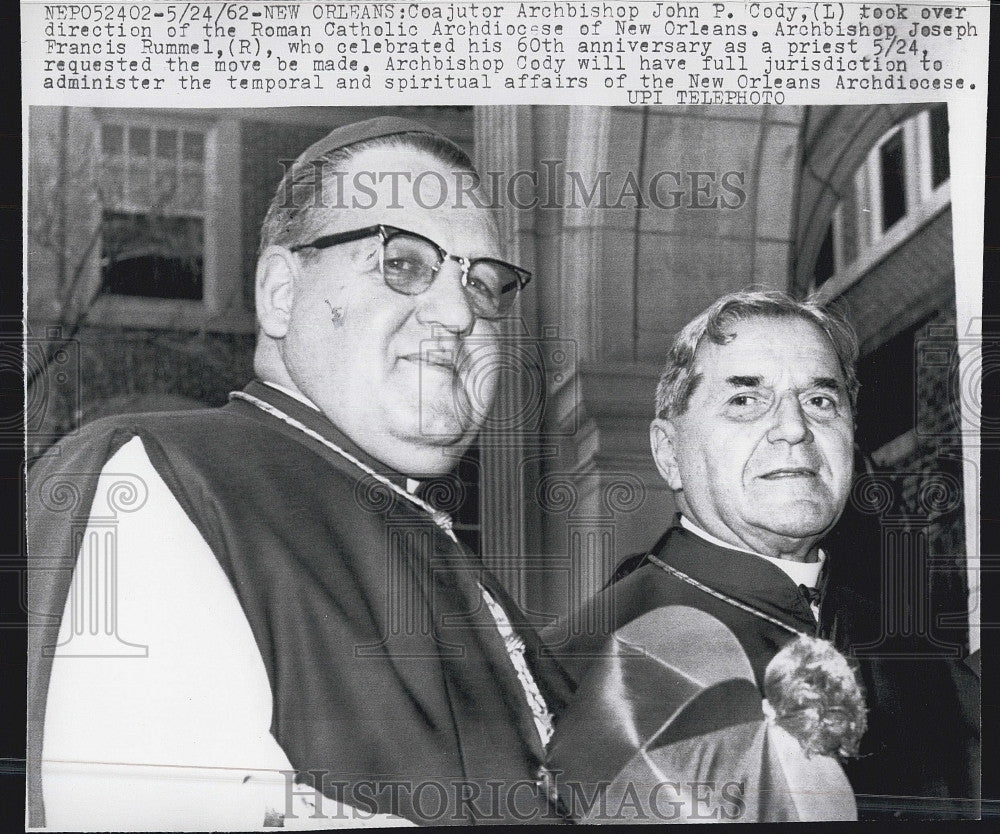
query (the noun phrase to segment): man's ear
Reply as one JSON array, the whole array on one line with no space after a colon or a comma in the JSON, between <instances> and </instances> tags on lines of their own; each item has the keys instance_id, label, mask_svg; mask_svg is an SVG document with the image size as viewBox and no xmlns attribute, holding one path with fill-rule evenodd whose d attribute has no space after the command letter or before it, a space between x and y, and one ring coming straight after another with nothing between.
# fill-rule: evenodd
<instances>
[{"instance_id":1,"label":"man's ear","mask_svg":"<svg viewBox=\"0 0 1000 834\"><path fill-rule=\"evenodd\" d=\"M655 418L650 425L650 440L653 457L660 474L672 490L677 491L682 489L683 485L677 460L674 444L676 436L676 428L673 422L667 419Z\"/></svg>"},{"instance_id":2,"label":"man's ear","mask_svg":"<svg viewBox=\"0 0 1000 834\"><path fill-rule=\"evenodd\" d=\"M295 284L300 275L298 259L285 247L272 245L266 248L258 258L255 281L255 292L256 314L262 330L269 336L276 339L284 338L287 333L290 320Z\"/></svg>"}]
</instances>

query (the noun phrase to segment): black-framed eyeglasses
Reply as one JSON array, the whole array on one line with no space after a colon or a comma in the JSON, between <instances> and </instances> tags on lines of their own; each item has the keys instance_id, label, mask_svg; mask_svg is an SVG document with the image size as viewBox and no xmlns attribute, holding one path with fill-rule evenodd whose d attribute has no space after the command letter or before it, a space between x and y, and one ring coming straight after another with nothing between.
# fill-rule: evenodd
<instances>
[{"instance_id":1,"label":"black-framed eyeglasses","mask_svg":"<svg viewBox=\"0 0 1000 834\"><path fill-rule=\"evenodd\" d=\"M431 286L445 260L454 260L462 266L461 282L476 318L499 319L509 313L521 289L528 284L532 276L529 271L494 258L467 258L450 254L435 242L421 235L395 227L381 224L360 229L325 235L311 242L291 246L289 251L296 252L308 248L321 249L378 235L381 240L379 264L384 282L392 290L408 296L419 295Z\"/></svg>"}]
</instances>

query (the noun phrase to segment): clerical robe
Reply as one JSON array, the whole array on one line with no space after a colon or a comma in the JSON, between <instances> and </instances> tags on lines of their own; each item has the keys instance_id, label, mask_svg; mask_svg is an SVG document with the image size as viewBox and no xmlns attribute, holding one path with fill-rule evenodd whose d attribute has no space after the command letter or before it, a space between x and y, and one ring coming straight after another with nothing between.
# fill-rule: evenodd
<instances>
[{"instance_id":1,"label":"clerical robe","mask_svg":"<svg viewBox=\"0 0 1000 834\"><path fill-rule=\"evenodd\" d=\"M660 569L643 553L624 559L608 588L585 605L578 621L598 624L594 629L552 648L575 680L581 680L611 635L650 612L675 605L704 611L734 634L746 655L762 698L765 668L777 652L795 637L791 630L828 639L857 664L868 707L868 731L862 739L859 757L844 761L844 769L856 794L859 819L975 817L978 776L973 756L978 744L978 683L960 663L928 654L928 647L911 640L911 653L890 657L878 654L886 620L872 601L837 581L836 559L864 557L860 554L829 553L821 580L819 619L811 611L808 599L786 573L762 557L710 543L676 522L649 552L657 558L744 606L733 605ZM620 699L627 706L630 696L625 692Z\"/></svg>"},{"instance_id":2,"label":"clerical robe","mask_svg":"<svg viewBox=\"0 0 1000 834\"><path fill-rule=\"evenodd\" d=\"M47 773L63 788L59 826L72 821L74 800L105 822L97 796L130 821L182 826L256 819L321 826L358 823L376 814L438 824L535 821L553 816L535 781L544 750L521 684L481 593L483 586L502 603L524 642L534 676L550 707L558 707L566 683L556 665L542 659L534 633L492 576L420 510L313 438L247 402L236 400L219 410L113 417L90 424L31 468L28 491L31 633L29 652L29 779L32 825L44 824L42 799ZM318 412L268 386L253 382L247 389L396 482L405 480L359 450ZM314 787L335 803L312 800L313 821L303 822L292 801ZM247 793L258 781L273 787L275 773L284 779L278 808L273 790L265 808ZM150 536L162 511L179 517L178 530ZM116 796L115 784L144 787L146 801ZM356 809L352 819L332 819L344 806ZM198 789L214 773L222 789Z\"/></svg>"}]
</instances>

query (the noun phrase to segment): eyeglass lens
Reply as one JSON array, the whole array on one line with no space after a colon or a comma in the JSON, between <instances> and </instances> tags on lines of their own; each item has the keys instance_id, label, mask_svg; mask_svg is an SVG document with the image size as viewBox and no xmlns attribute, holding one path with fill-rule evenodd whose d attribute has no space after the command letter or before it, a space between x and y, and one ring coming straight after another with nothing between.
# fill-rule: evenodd
<instances>
[{"instance_id":1,"label":"eyeglass lens","mask_svg":"<svg viewBox=\"0 0 1000 834\"><path fill-rule=\"evenodd\" d=\"M439 251L430 241L404 233L396 233L389 236L383 244L383 269L385 282L394 290L409 295L421 293L431 285L442 262ZM514 270L499 263L487 260L481 260L472 262L466 280L465 290L477 316L495 317L508 312L517 295L516 290L518 277ZM504 287L511 284L512 288L503 293Z\"/></svg>"}]
</instances>

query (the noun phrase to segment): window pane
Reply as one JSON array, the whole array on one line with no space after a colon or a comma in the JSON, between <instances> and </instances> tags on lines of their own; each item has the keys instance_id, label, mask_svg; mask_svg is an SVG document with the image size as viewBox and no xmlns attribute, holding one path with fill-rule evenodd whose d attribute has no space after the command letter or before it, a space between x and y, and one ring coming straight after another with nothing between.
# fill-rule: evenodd
<instances>
[{"instance_id":1,"label":"window pane","mask_svg":"<svg viewBox=\"0 0 1000 834\"><path fill-rule=\"evenodd\" d=\"M127 186L125 191L126 199L140 206L148 206L152 204L153 198L151 188L151 169L148 161L140 157L139 158L132 156L129 160L126 177Z\"/></svg>"},{"instance_id":2,"label":"window pane","mask_svg":"<svg viewBox=\"0 0 1000 834\"><path fill-rule=\"evenodd\" d=\"M154 180L152 197L153 205L161 209L167 209L175 207L177 203L178 180L176 168L172 166L157 167L154 173Z\"/></svg>"},{"instance_id":3,"label":"window pane","mask_svg":"<svg viewBox=\"0 0 1000 834\"><path fill-rule=\"evenodd\" d=\"M183 156L185 160L196 161L201 161L204 157L204 136L201 132L183 131Z\"/></svg>"},{"instance_id":4,"label":"window pane","mask_svg":"<svg viewBox=\"0 0 1000 834\"><path fill-rule=\"evenodd\" d=\"M162 159L173 159L177 156L178 135L177 131L159 129L156 133L156 156Z\"/></svg>"},{"instance_id":5,"label":"window pane","mask_svg":"<svg viewBox=\"0 0 1000 834\"><path fill-rule=\"evenodd\" d=\"M129 152L131 156L140 156L145 157L149 155L150 147L150 129L141 127L131 127L129 130Z\"/></svg>"},{"instance_id":6,"label":"window pane","mask_svg":"<svg viewBox=\"0 0 1000 834\"><path fill-rule=\"evenodd\" d=\"M882 230L887 231L906 214L905 178L905 156L902 131L898 131L880 148L881 193L882 205Z\"/></svg>"},{"instance_id":7,"label":"window pane","mask_svg":"<svg viewBox=\"0 0 1000 834\"><path fill-rule=\"evenodd\" d=\"M857 372L861 385L858 403L856 440L864 451L873 452L891 440L915 428L915 375L911 372L900 373L900 368L913 368L916 337L928 322L924 320L894 336L859 362Z\"/></svg>"},{"instance_id":8,"label":"window pane","mask_svg":"<svg viewBox=\"0 0 1000 834\"><path fill-rule=\"evenodd\" d=\"M100 193L105 205L115 205L125 200L125 164L121 161L116 162L104 161L102 179L100 186Z\"/></svg>"},{"instance_id":9,"label":"window pane","mask_svg":"<svg viewBox=\"0 0 1000 834\"><path fill-rule=\"evenodd\" d=\"M102 243L102 276L106 291L112 294L155 298L200 300L203 296L203 270L204 232L202 220L195 218L181 218L106 211L104 215Z\"/></svg>"},{"instance_id":10,"label":"window pane","mask_svg":"<svg viewBox=\"0 0 1000 834\"><path fill-rule=\"evenodd\" d=\"M101 127L101 139L102 151L104 155L121 155L124 143L124 132L121 125L103 124Z\"/></svg>"},{"instance_id":11,"label":"window pane","mask_svg":"<svg viewBox=\"0 0 1000 834\"><path fill-rule=\"evenodd\" d=\"M947 105L942 104L931 109L929 114L930 126L931 158L932 167L931 176L932 186L936 188L950 178L950 164L948 144L949 125L947 111Z\"/></svg>"},{"instance_id":12,"label":"window pane","mask_svg":"<svg viewBox=\"0 0 1000 834\"><path fill-rule=\"evenodd\" d=\"M204 210L204 176L200 170L193 171L183 170L180 185L176 199L176 204L179 209L197 212Z\"/></svg>"},{"instance_id":13,"label":"window pane","mask_svg":"<svg viewBox=\"0 0 1000 834\"><path fill-rule=\"evenodd\" d=\"M833 226L832 221L828 226L819 250L814 270L814 287L819 288L835 273L833 238Z\"/></svg>"}]
</instances>

